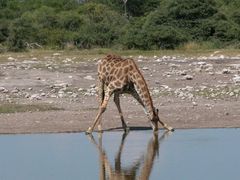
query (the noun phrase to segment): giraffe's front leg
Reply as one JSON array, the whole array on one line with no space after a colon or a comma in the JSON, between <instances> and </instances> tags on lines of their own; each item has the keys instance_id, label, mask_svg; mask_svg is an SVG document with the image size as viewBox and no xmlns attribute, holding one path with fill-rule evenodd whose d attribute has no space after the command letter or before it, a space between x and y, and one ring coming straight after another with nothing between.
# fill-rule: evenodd
<instances>
[{"instance_id":1,"label":"giraffe's front leg","mask_svg":"<svg viewBox=\"0 0 240 180\"><path fill-rule=\"evenodd\" d=\"M104 98L104 100L99 109L99 111L96 117L92 126L88 128L88 131L87 129L86 134L91 134L94 129L94 126L95 128L96 124L100 124L100 122L98 122L102 119L100 119L102 114L105 112L108 102L112 93L112 90L108 88L106 94Z\"/></svg>"},{"instance_id":2,"label":"giraffe's front leg","mask_svg":"<svg viewBox=\"0 0 240 180\"><path fill-rule=\"evenodd\" d=\"M88 131L87 129L86 134L91 134L93 132L94 128L95 127L97 123L99 123L100 118L102 114L102 112L103 114L106 109L106 105L108 104L104 105L104 103L100 106L99 111L96 117L92 126L88 128Z\"/></svg>"}]
</instances>

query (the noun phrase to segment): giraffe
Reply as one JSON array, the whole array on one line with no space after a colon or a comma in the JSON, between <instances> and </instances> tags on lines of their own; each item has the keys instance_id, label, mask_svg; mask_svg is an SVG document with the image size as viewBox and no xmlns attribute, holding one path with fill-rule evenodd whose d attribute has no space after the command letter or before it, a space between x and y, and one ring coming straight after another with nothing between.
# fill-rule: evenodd
<instances>
[{"instance_id":1,"label":"giraffe","mask_svg":"<svg viewBox=\"0 0 240 180\"><path fill-rule=\"evenodd\" d=\"M129 58L124 59L119 56L115 55L108 55L99 61L98 65L99 91L98 89L99 97L99 110L97 115L92 126L87 129L86 134L91 134L97 124L99 131L102 131L101 124L101 116L105 111L110 98L113 93L114 95L114 101L117 107L122 124L123 129L127 132L128 128L124 119L122 111L120 105L120 98L119 98L121 94L126 93L131 94L142 106L152 126L153 131L156 132L158 131L158 121L167 131L174 131L174 129L165 123L160 120L158 114L158 110L153 106L153 102L146 82L142 74L133 59Z\"/></svg>"},{"instance_id":2,"label":"giraffe","mask_svg":"<svg viewBox=\"0 0 240 180\"><path fill-rule=\"evenodd\" d=\"M128 134L128 132L124 132L122 135L121 143L120 144L114 160L114 166L112 166L107 155L104 148L103 147L102 138L103 138L101 133L98 137L98 144L93 135L88 136L91 143L95 146L99 153L99 179L102 180L110 179L113 180L133 180L137 179L142 180L146 180L150 178L151 173L154 166L154 161L157 155L159 155L160 144L168 137L169 133L170 132L164 132L159 138L157 133L154 133L153 136L148 142L145 153L141 153L138 158L135 159L133 163L131 163L131 165L126 167L122 167L122 153L124 149L125 141Z\"/></svg>"}]
</instances>

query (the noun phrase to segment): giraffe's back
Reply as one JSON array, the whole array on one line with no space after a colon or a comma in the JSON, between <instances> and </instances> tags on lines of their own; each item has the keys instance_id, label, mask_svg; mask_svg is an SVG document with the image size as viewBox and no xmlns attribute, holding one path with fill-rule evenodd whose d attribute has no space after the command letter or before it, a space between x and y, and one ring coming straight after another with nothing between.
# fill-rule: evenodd
<instances>
[{"instance_id":1,"label":"giraffe's back","mask_svg":"<svg viewBox=\"0 0 240 180\"><path fill-rule=\"evenodd\" d=\"M98 74L99 78L106 86L110 86L110 88L115 89L119 89L123 88L127 86L131 86L134 84L136 85L137 89L141 89L146 92L148 89L146 82L143 76L135 63L133 59L129 58L124 59L119 56L113 55L109 55L102 59L101 59L98 65Z\"/></svg>"},{"instance_id":2,"label":"giraffe's back","mask_svg":"<svg viewBox=\"0 0 240 180\"><path fill-rule=\"evenodd\" d=\"M102 59L101 59L98 65L98 71L99 79L104 82L107 86L110 84L112 84L119 88L120 88L127 84L129 81L128 75L130 67L130 60L128 59L124 59L119 56L113 55L109 55Z\"/></svg>"}]
</instances>

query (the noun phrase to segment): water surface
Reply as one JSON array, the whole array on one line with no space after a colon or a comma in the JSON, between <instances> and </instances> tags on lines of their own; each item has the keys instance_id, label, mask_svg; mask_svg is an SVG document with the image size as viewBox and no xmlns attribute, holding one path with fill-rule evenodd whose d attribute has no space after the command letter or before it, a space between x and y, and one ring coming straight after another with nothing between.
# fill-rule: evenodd
<instances>
[{"instance_id":1,"label":"water surface","mask_svg":"<svg viewBox=\"0 0 240 180\"><path fill-rule=\"evenodd\" d=\"M104 179L122 179L126 178L130 179L177 180L181 179L186 180L201 180L205 179L214 180L224 180L229 179L234 180L238 180L240 176L240 146L239 142L240 136L240 129L195 129L191 130L178 130L171 134L164 133L160 131L158 136L154 136L152 131L132 131L127 135L122 132L104 132L101 137L95 132L92 137L82 133L68 134L48 134L26 135L0 135L0 180L26 180L30 179L37 180L52 180L81 179L85 180Z\"/></svg>"}]
</instances>

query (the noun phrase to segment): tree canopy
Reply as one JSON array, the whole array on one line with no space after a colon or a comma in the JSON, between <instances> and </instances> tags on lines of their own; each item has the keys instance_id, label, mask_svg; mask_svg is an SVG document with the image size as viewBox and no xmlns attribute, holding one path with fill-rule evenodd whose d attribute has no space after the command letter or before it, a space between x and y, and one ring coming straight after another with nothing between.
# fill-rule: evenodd
<instances>
[{"instance_id":1,"label":"tree canopy","mask_svg":"<svg viewBox=\"0 0 240 180\"><path fill-rule=\"evenodd\" d=\"M126 1L120 0L6 0L0 0L0 46L12 51L21 51L27 48L33 43L45 48L64 48L68 47L81 48L89 48L100 47L130 49L142 49L146 50L153 49L173 49L189 42L210 42L217 47L230 47L240 48L240 0L135 0L130 0Z\"/></svg>"}]
</instances>

